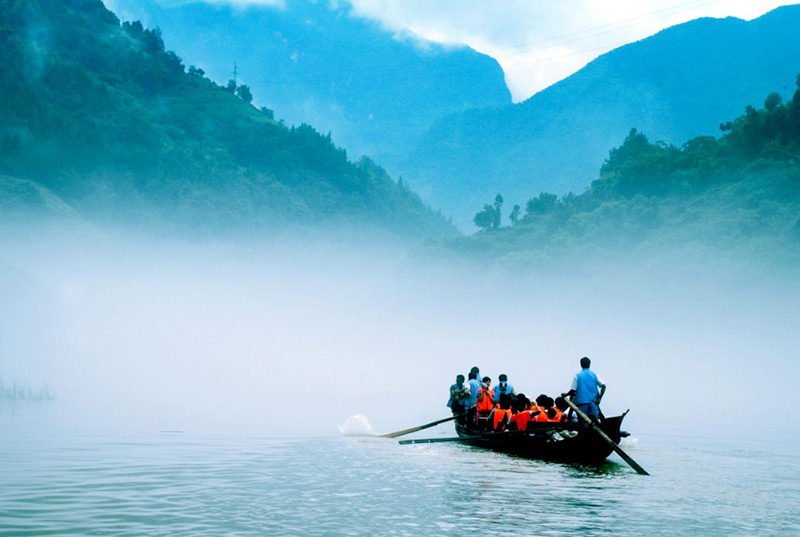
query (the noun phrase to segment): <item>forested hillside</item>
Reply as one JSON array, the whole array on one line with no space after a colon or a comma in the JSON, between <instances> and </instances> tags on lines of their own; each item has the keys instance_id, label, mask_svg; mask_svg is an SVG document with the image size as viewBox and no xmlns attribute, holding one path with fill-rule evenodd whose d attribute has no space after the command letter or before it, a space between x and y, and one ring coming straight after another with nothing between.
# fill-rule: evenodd
<instances>
[{"instance_id":1,"label":"forested hillside","mask_svg":"<svg viewBox=\"0 0 800 537\"><path fill-rule=\"evenodd\" d=\"M207 78L201 68L186 67L178 55L165 49L160 31L146 29L138 22L122 24L99 0L6 0L0 6L0 194L5 199L0 208L14 206L59 207L58 214L70 213L66 207L89 219L135 225L159 223L208 231L236 229L265 229L288 224L312 227L334 223L380 227L399 234L440 235L454 232L448 222L421 202L418 196L366 158L354 163L324 135L309 126L287 127L269 109L252 107L252 91L246 86L220 87Z\"/></svg>"},{"instance_id":2,"label":"forested hillside","mask_svg":"<svg viewBox=\"0 0 800 537\"><path fill-rule=\"evenodd\" d=\"M499 109L477 109L452 116L437 123L402 173L416 186L432 193L427 200L449 212L466 229L472 228L470 221L474 210L500 190L508 203L523 205L530 193L544 190L566 195L567 191L582 192L592 180L610 148L619 145L633 126L655 139L679 145L697 135L716 135L719 123L739 114L745 105L759 106L767 93L774 91L791 98L795 75L800 67L800 39L796 38L800 22L800 6L784 6L750 22L738 19L699 19L667 29L647 39L620 47L602 56L573 75L540 92L524 102Z\"/></svg>"},{"instance_id":3,"label":"forested hillside","mask_svg":"<svg viewBox=\"0 0 800 537\"><path fill-rule=\"evenodd\" d=\"M509 213L502 203L488 204L475 220L485 229L473 236L453 240L431 247L436 252L443 250L489 264L532 268L555 264L579 266L600 261L619 262L648 259L667 250L684 252L688 256L707 250L736 257L742 265L761 262L796 267L800 261L800 76L792 99L784 103L779 93L768 94L762 109L747 106L745 114L720 126L724 134L718 138L707 136L696 137L680 146L649 140L645 133L632 129L622 145L610 151L598 177L584 194L560 196L543 192L529 200L507 228L499 225Z\"/></svg>"},{"instance_id":4,"label":"forested hillside","mask_svg":"<svg viewBox=\"0 0 800 537\"><path fill-rule=\"evenodd\" d=\"M235 63L240 81L253 87L257 102L264 101L289 123L307 122L326 132L331 131L334 142L355 156L368 155L390 169L401 158L413 151L433 123L445 115L474 107L499 106L512 103L510 93L505 84L503 71L495 60L466 47L444 46L383 28L377 22L354 16L349 2L290 0L278 3L250 3L244 8L232 2L164 2L160 0L114 0L110 5L121 19L145 20L162 28L167 46L179 51L185 59L205 69L211 79L222 82L232 78Z\"/></svg>"}]
</instances>

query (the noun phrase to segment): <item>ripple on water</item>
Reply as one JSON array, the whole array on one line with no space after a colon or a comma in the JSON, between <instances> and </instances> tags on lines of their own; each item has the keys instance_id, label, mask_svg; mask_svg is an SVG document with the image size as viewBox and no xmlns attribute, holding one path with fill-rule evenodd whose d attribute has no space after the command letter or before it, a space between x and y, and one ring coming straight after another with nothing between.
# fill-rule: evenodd
<instances>
[{"instance_id":1,"label":"ripple on water","mask_svg":"<svg viewBox=\"0 0 800 537\"><path fill-rule=\"evenodd\" d=\"M395 441L371 438L276 439L230 435L141 435L127 436L76 434L65 437L17 434L7 430L15 441L0 441L0 533L15 535L71 534L156 535L415 535L461 534L481 529L499 535L619 534L624 535L668 534L672 535L778 533L794 531L800 524L796 506L800 500L796 485L800 472L797 456L771 456L768 450L742 450L719 445L712 451L668 443L658 449L638 447L636 456L654 475L647 479L637 475L617 459L600 466L566 465L524 460L457 444L398 445Z\"/></svg>"}]
</instances>

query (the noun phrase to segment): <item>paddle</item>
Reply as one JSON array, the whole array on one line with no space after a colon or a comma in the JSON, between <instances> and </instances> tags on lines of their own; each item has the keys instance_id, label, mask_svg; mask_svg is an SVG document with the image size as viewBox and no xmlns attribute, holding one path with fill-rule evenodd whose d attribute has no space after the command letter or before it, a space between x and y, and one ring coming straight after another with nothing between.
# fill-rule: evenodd
<instances>
[{"instance_id":1,"label":"paddle","mask_svg":"<svg viewBox=\"0 0 800 537\"><path fill-rule=\"evenodd\" d=\"M567 394L562 394L562 396L568 405L576 412L579 417L592 427L599 436L613 447L614 451L624 459L635 471L641 475L651 475L646 471L620 448L619 445L610 438L582 411L567 397Z\"/></svg>"},{"instance_id":2,"label":"paddle","mask_svg":"<svg viewBox=\"0 0 800 537\"><path fill-rule=\"evenodd\" d=\"M491 431L478 435L459 437L450 437L436 438L420 439L402 440L398 443L402 445L428 443L450 442L465 441L470 441L489 437L525 435L534 435L547 430L545 429L537 429L539 430L509 431Z\"/></svg>"},{"instance_id":3,"label":"paddle","mask_svg":"<svg viewBox=\"0 0 800 537\"><path fill-rule=\"evenodd\" d=\"M439 438L417 439L403 440L399 441L399 444L404 445L415 444L430 443L449 442L468 441L484 437L482 436L476 436L472 437L449 437Z\"/></svg>"},{"instance_id":4,"label":"paddle","mask_svg":"<svg viewBox=\"0 0 800 537\"><path fill-rule=\"evenodd\" d=\"M393 438L409 434L432 427L445 422L451 421L461 416L459 413L450 417L432 422L424 425L381 435L379 436L386 438Z\"/></svg>"}]
</instances>

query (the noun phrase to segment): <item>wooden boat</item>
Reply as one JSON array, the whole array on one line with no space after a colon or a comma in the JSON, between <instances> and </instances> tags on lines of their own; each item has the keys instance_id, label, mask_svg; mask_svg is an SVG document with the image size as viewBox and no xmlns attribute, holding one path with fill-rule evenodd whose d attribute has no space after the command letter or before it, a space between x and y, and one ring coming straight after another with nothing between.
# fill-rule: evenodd
<instances>
[{"instance_id":1,"label":"wooden boat","mask_svg":"<svg viewBox=\"0 0 800 537\"><path fill-rule=\"evenodd\" d=\"M614 447L587 425L577 422L556 423L552 422L530 422L526 431L488 432L456 421L455 426L460 442L497 451L527 458L563 462L572 462L592 464L602 463L614 451ZM621 431L621 424L627 412L619 416L605 418L598 426L611 440L618 444L621 438L628 434Z\"/></svg>"}]
</instances>

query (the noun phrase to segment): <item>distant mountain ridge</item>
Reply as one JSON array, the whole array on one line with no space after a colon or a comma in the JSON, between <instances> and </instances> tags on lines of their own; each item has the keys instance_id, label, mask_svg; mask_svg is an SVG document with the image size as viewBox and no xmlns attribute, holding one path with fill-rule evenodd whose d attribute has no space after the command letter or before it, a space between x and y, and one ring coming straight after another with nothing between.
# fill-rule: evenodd
<instances>
[{"instance_id":1,"label":"distant mountain ridge","mask_svg":"<svg viewBox=\"0 0 800 537\"><path fill-rule=\"evenodd\" d=\"M610 148L620 144L632 126L647 134L650 138L679 144L692 136L719 134L719 123L740 113L746 105L761 105L765 96L776 88L790 96L800 64L800 39L796 38L800 22L800 5L782 7L749 22L734 18L699 19L667 29L651 37L608 52L573 75L518 104L499 108L478 108L444 118L430 129L424 142L400 170L435 205L450 213L466 229L472 228L471 216L500 191L508 204L522 204L542 191L564 192L584 190L596 175Z\"/></svg>"},{"instance_id":2,"label":"distant mountain ridge","mask_svg":"<svg viewBox=\"0 0 800 537\"><path fill-rule=\"evenodd\" d=\"M270 112L251 106L246 88L217 86L196 69L187 70L176 53L166 50L160 31L146 29L138 22L122 24L99 0L14 0L0 4L0 216L25 212L26 206L36 214L80 215L91 220L143 227L160 223L194 232L261 231L289 226L378 228L398 235L423 237L455 232L443 216L423 204L419 197L368 159L351 162L344 151L307 124L290 128L274 120Z\"/></svg>"},{"instance_id":3,"label":"distant mountain ridge","mask_svg":"<svg viewBox=\"0 0 800 537\"><path fill-rule=\"evenodd\" d=\"M584 193L561 196L543 193L527 202L523 212L506 227L489 218L480 222L484 231L427 245L420 253L462 257L479 264L526 272L544 269L570 270L576 268L661 266L674 271L723 263L726 268L741 274L753 269L790 274L795 282L800 264L800 73L792 97L784 102L778 91L768 94L763 110L748 106L745 114L725 123L722 137L699 136L680 146L651 142L646 135L633 128L620 146L612 149L597 178ZM741 283L748 286L754 282L748 278ZM492 217L495 207L486 208Z\"/></svg>"},{"instance_id":4,"label":"distant mountain ridge","mask_svg":"<svg viewBox=\"0 0 800 537\"><path fill-rule=\"evenodd\" d=\"M161 27L168 47L177 51L187 62L202 67L211 78L223 84L233 76L235 62L240 82L251 86L257 102L275 110L275 115L290 124L310 123L322 132L331 132L333 141L356 157L365 154L392 169L394 164L413 150L433 123L445 115L478 106L499 106L512 103L510 93L505 84L503 71L495 60L465 47L447 47L410 36L396 35L380 27L377 22L351 16L349 2L287 0L283 7L261 6L236 7L198 2L163 5L154 0L116 0L112 3L121 18L143 19L150 28Z\"/></svg>"}]
</instances>

